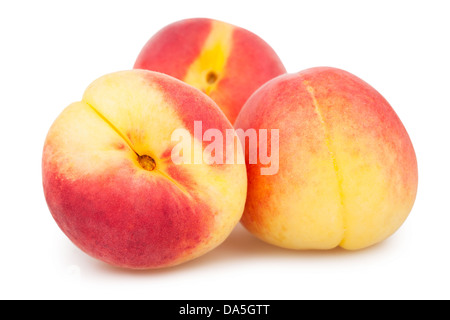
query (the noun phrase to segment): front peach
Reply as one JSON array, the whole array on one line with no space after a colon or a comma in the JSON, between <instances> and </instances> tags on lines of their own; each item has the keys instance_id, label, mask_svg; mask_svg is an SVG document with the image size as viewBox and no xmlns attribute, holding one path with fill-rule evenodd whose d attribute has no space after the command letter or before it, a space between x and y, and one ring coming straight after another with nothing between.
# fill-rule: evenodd
<instances>
[{"instance_id":1,"label":"front peach","mask_svg":"<svg viewBox=\"0 0 450 320\"><path fill-rule=\"evenodd\" d=\"M417 164L414 150L405 128L392 108L380 94L365 82L343 70L331 68L313 68L296 74L284 75L270 81L259 89L247 102L236 121L235 128L279 129L279 172L274 175L261 175L261 164L248 164L248 197L242 222L245 227L261 239L278 246L295 249L329 249L338 246L348 249L361 249L382 241L394 233L402 224L410 213L415 199L418 181Z\"/></svg>"},{"instance_id":2,"label":"front peach","mask_svg":"<svg viewBox=\"0 0 450 320\"><path fill-rule=\"evenodd\" d=\"M156 268L171 266L193 259L211 250L224 240L241 217L246 197L246 167L238 164L173 164L170 152L175 143L171 136L173 131L182 127L192 133L194 121L202 121L203 129L214 128L221 130L232 129L231 125L210 98L178 80L162 74L140 70L132 70L109 74L94 81L85 92L82 100L67 107L52 125L45 143L43 155L43 183L45 195L50 211L62 231L82 250L94 257L116 266L138 269ZM201 152L205 144L192 136L192 140Z\"/></svg>"}]
</instances>

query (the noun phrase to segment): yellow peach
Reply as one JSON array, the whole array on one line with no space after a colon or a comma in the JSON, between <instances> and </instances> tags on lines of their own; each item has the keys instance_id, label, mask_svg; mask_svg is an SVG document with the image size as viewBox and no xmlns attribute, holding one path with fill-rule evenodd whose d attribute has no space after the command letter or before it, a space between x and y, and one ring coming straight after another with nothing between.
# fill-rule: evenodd
<instances>
[{"instance_id":1,"label":"yellow peach","mask_svg":"<svg viewBox=\"0 0 450 320\"><path fill-rule=\"evenodd\" d=\"M411 211L416 196L418 181L417 161L411 141L402 123L388 102L372 87L352 74L339 69L322 67L310 69L295 74L283 75L268 82L255 92L246 103L236 121L235 128L248 129L279 129L279 172L273 175L261 175L262 164L249 164L247 158L248 184L248 196L242 222L247 229L261 239L278 246L295 249L330 249L338 246L352 250L368 247L389 237L401 226Z\"/></svg>"}]
</instances>

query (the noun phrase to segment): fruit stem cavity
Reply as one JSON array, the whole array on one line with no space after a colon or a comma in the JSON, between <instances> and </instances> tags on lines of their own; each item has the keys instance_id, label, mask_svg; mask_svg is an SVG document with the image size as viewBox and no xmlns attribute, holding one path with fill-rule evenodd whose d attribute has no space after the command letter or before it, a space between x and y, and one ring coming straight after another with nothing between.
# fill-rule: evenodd
<instances>
[{"instance_id":1,"label":"fruit stem cavity","mask_svg":"<svg viewBox=\"0 0 450 320\"><path fill-rule=\"evenodd\" d=\"M138 161L142 168L148 171L152 171L155 169L156 165L156 164L155 160L151 157L147 155L138 155Z\"/></svg>"}]
</instances>

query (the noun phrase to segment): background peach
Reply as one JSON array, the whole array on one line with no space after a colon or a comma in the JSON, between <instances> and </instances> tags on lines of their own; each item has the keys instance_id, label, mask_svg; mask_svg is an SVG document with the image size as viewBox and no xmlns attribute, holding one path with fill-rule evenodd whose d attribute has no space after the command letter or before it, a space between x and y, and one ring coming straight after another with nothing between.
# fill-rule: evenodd
<instances>
[{"instance_id":1,"label":"background peach","mask_svg":"<svg viewBox=\"0 0 450 320\"><path fill-rule=\"evenodd\" d=\"M144 46L135 63L134 68L152 70L168 74L182 80L209 95L219 106L232 124L246 100L257 88L267 81L286 72L281 61L273 49L261 38L247 30L221 21L203 18L181 20L166 26L153 36Z\"/></svg>"}]
</instances>

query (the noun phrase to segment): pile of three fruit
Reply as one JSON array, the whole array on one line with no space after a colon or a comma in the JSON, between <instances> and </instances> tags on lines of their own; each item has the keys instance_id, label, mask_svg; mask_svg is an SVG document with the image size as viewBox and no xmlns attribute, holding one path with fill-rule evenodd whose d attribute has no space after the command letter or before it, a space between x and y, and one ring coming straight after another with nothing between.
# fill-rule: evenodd
<instances>
[{"instance_id":1,"label":"pile of three fruit","mask_svg":"<svg viewBox=\"0 0 450 320\"><path fill-rule=\"evenodd\" d=\"M261 239L277 246L294 249L327 249L339 246L349 249L361 249L382 241L394 233L406 219L413 205L417 188L417 164L414 150L405 128L387 101L371 86L350 73L335 68L316 68L289 75L273 49L259 37L241 28L208 19L189 19L169 25L150 39L138 57L134 70L112 73L94 81L86 90L82 100L67 107L52 125L45 143L43 155L43 186L49 209L60 228L77 246L90 255L113 265L139 269L173 266L202 255L222 243L240 220L249 231ZM267 163L249 161L252 150L261 151L261 139L252 140L250 133L276 129L279 136L266 142L265 150L272 150L271 158L279 162L273 174L260 174ZM234 128L248 134L241 145ZM203 161L173 161L174 155ZM188 137L184 140L174 135L180 128ZM252 149L251 142L259 144Z\"/></svg>"}]
</instances>

